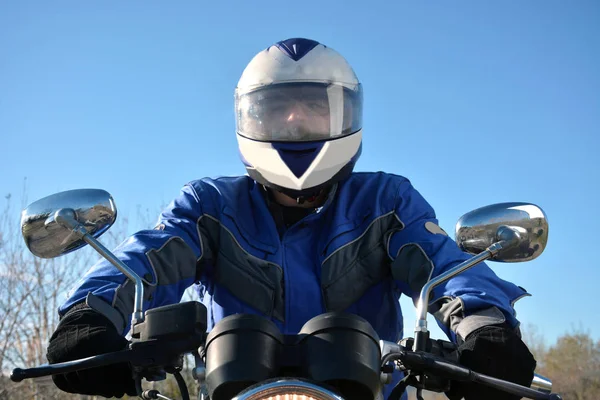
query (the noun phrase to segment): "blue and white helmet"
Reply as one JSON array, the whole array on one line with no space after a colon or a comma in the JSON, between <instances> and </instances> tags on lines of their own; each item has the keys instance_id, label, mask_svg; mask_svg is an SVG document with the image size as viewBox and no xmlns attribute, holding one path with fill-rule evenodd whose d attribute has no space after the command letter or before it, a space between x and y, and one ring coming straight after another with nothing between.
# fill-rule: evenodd
<instances>
[{"instance_id":1,"label":"blue and white helmet","mask_svg":"<svg viewBox=\"0 0 600 400\"><path fill-rule=\"evenodd\" d=\"M279 42L256 55L245 69L238 83L235 93L236 125L240 154L249 175L259 183L294 197L301 197L313 195L323 188L348 176L360 154L362 141L362 89L357 77L349 64L338 52L313 40L295 38Z\"/></svg>"}]
</instances>

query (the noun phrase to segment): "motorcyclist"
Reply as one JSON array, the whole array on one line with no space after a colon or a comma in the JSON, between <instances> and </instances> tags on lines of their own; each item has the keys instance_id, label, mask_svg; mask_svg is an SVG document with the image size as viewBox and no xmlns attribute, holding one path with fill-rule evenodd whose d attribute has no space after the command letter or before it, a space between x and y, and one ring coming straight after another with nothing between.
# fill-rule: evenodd
<instances>
[{"instance_id":1,"label":"motorcyclist","mask_svg":"<svg viewBox=\"0 0 600 400\"><path fill-rule=\"evenodd\" d=\"M248 176L202 179L188 183L160 216L156 229L137 232L118 247L114 253L142 277L145 285L144 309L179 302L185 289L197 282L200 297L208 309L209 328L226 316L236 313L256 313L270 318L284 333L296 333L307 320L326 311L348 311L369 321L383 340L397 341L404 335L399 300L401 293L416 299L424 283L468 258L439 226L433 209L405 177L384 173L352 173L362 147L362 88L352 68L338 52L313 40L297 38L281 41L258 53L246 67L235 90L235 110L239 151ZM447 335L460 346L462 364L474 370L529 386L536 363L520 336L513 303L527 294L524 289L500 279L484 263L446 282L435 290L430 309ZM61 321L50 341L47 357L51 364L124 348L133 306L133 284L107 261L101 260L88 271L59 310ZM136 394L127 364L54 376L55 385L67 392L116 396ZM512 399L509 395L483 387L455 384L447 395L452 399Z\"/></svg>"}]
</instances>

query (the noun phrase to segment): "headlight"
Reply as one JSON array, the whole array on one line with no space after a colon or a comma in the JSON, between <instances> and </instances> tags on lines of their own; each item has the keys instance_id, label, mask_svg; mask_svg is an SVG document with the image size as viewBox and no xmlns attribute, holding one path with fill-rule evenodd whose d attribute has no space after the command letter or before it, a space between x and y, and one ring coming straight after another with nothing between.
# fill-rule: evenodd
<instances>
[{"instance_id":1,"label":"headlight","mask_svg":"<svg viewBox=\"0 0 600 400\"><path fill-rule=\"evenodd\" d=\"M232 400L343 400L343 398L330 391L319 386L308 382L297 380L278 380L256 385L249 388Z\"/></svg>"}]
</instances>

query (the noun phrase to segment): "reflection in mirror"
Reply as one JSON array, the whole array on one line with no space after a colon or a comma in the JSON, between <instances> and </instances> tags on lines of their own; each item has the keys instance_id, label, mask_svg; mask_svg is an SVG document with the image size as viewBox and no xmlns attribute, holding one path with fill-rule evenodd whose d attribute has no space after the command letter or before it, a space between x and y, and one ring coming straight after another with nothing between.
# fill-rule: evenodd
<instances>
[{"instance_id":1,"label":"reflection in mirror","mask_svg":"<svg viewBox=\"0 0 600 400\"><path fill-rule=\"evenodd\" d=\"M21 231L26 244L30 251L35 255L42 258L53 258L76 250L84 246L85 242L76 235L68 228L61 225L54 220L54 216L57 211L63 209L70 209L74 211L76 219L90 235L96 238L100 236L109 229L116 220L117 212L115 204L110 194L104 190L96 189L78 189L57 193L36 201L23 210L21 216Z\"/></svg>"},{"instance_id":2,"label":"reflection in mirror","mask_svg":"<svg viewBox=\"0 0 600 400\"><path fill-rule=\"evenodd\" d=\"M548 238L548 220L542 209L535 205L527 203L501 203L480 208L470 212L461 217L456 226L455 237L457 243L462 250L472 254L479 254L491 245L501 240L500 233L507 227L518 233L515 244L501 251L491 259L495 261L510 262L528 261L538 257L545 249Z\"/></svg>"}]
</instances>

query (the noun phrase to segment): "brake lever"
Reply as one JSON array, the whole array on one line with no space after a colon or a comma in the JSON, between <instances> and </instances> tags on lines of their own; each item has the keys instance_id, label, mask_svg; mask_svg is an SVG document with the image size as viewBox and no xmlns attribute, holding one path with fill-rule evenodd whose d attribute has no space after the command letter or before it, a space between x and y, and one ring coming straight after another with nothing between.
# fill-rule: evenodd
<instances>
[{"instance_id":1,"label":"brake lever","mask_svg":"<svg viewBox=\"0 0 600 400\"><path fill-rule=\"evenodd\" d=\"M478 382L497 389L519 396L526 396L532 399L539 400L562 400L561 396L555 393L543 393L533 389L517 384L482 374L472 371L474 378L474 382ZM524 395L527 391L529 394Z\"/></svg>"},{"instance_id":2,"label":"brake lever","mask_svg":"<svg viewBox=\"0 0 600 400\"><path fill-rule=\"evenodd\" d=\"M14 368L10 376L11 381L16 382L20 382L25 379L35 378L52 375L63 374L91 368L99 367L124 362L129 362L132 356L130 348L116 352L102 354L76 360L53 364L48 364L26 369Z\"/></svg>"},{"instance_id":3,"label":"brake lever","mask_svg":"<svg viewBox=\"0 0 600 400\"><path fill-rule=\"evenodd\" d=\"M92 356L85 358L53 364L48 364L36 367L26 369L16 368L11 372L10 379L14 382L20 382L25 379L35 378L52 375L64 374L76 371L126 362L131 364L134 368L142 369L155 366L168 366L174 364L181 355L191 351L196 348L201 344L202 338L199 334L188 338L168 341L164 340L153 340L134 342L130 343L130 347L124 350Z\"/></svg>"},{"instance_id":4,"label":"brake lever","mask_svg":"<svg viewBox=\"0 0 600 400\"><path fill-rule=\"evenodd\" d=\"M434 356L428 353L407 351L405 349L401 354L397 354L397 358L412 371L421 372L428 372L440 375L455 381L472 382L480 383L485 385L511 394L536 400L561 400L560 395L553 393L543 393L531 388L476 372L469 369Z\"/></svg>"}]
</instances>

